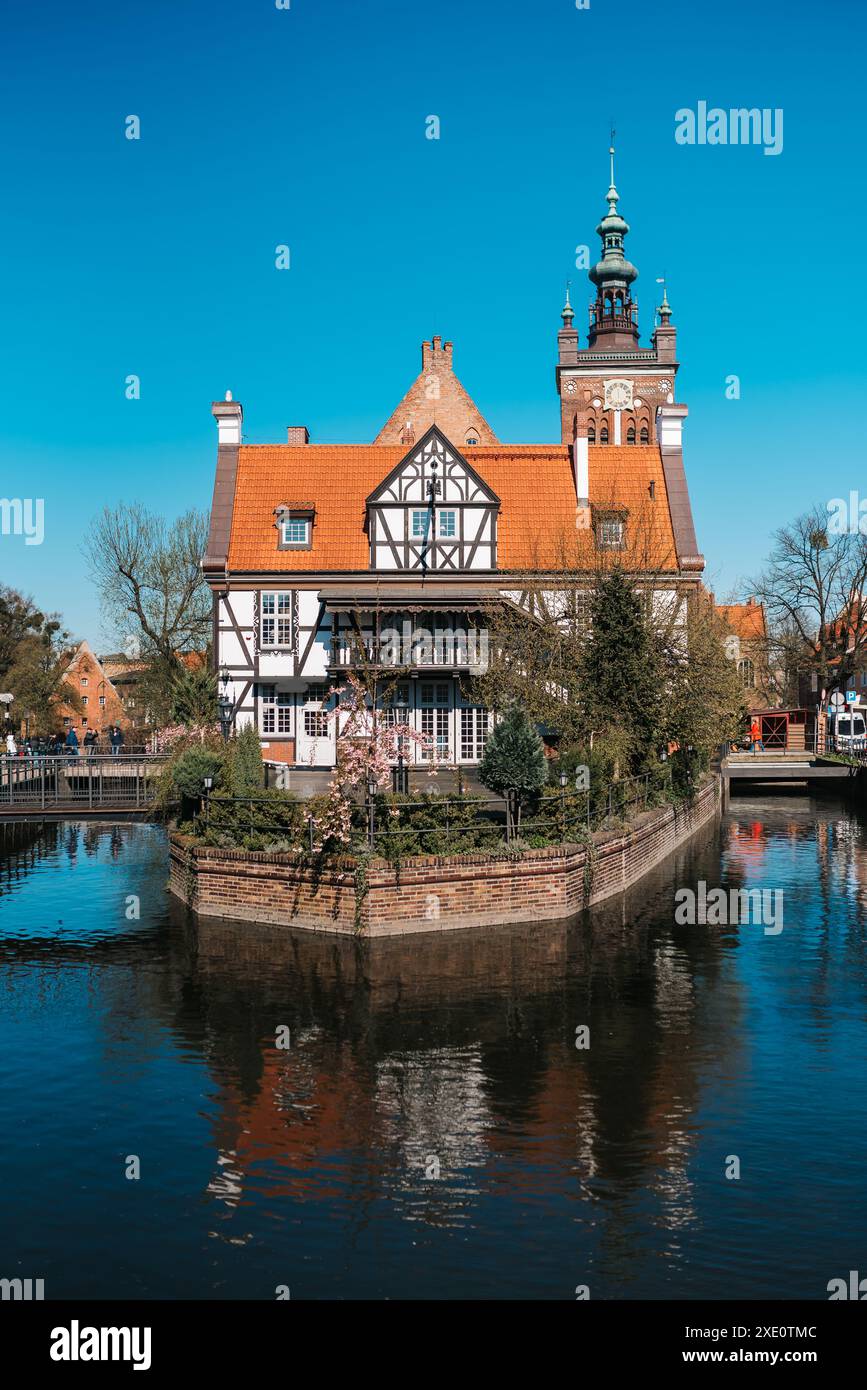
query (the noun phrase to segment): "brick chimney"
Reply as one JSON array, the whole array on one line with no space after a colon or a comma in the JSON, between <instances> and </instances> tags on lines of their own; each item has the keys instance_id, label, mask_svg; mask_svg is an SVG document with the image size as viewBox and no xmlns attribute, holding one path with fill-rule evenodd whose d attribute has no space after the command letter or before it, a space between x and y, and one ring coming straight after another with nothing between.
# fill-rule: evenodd
<instances>
[{"instance_id":1,"label":"brick chimney","mask_svg":"<svg viewBox=\"0 0 867 1390\"><path fill-rule=\"evenodd\" d=\"M425 341L422 345L422 364L423 372L443 365L447 370L452 368L453 343L449 341L443 344L441 336L437 335L429 342Z\"/></svg>"},{"instance_id":2,"label":"brick chimney","mask_svg":"<svg viewBox=\"0 0 867 1390\"><path fill-rule=\"evenodd\" d=\"M309 432L306 426L287 426L287 444L295 446L302 446L309 444Z\"/></svg>"},{"instance_id":3,"label":"brick chimney","mask_svg":"<svg viewBox=\"0 0 867 1390\"><path fill-rule=\"evenodd\" d=\"M227 391L225 400L212 403L212 413L217 423L218 431L218 446L229 445L239 446L241 442L241 434L243 415L242 403L233 401L231 391Z\"/></svg>"}]
</instances>

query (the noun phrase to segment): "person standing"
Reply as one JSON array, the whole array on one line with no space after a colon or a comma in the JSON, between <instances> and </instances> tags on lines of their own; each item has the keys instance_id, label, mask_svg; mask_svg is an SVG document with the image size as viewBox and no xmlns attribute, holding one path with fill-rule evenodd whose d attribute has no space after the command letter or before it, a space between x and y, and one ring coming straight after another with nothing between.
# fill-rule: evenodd
<instances>
[{"instance_id":1,"label":"person standing","mask_svg":"<svg viewBox=\"0 0 867 1390\"><path fill-rule=\"evenodd\" d=\"M67 732L65 740L65 746L67 753L70 757L74 757L78 754L79 746L79 740L74 725L71 724Z\"/></svg>"},{"instance_id":2,"label":"person standing","mask_svg":"<svg viewBox=\"0 0 867 1390\"><path fill-rule=\"evenodd\" d=\"M763 741L761 735L761 725L758 718L754 717L751 722L750 732L752 747L752 751L755 752L759 749L765 752Z\"/></svg>"},{"instance_id":3,"label":"person standing","mask_svg":"<svg viewBox=\"0 0 867 1390\"><path fill-rule=\"evenodd\" d=\"M6 755L9 757L15 757L17 754L17 748L14 735L11 731L6 736Z\"/></svg>"},{"instance_id":4,"label":"person standing","mask_svg":"<svg viewBox=\"0 0 867 1390\"><path fill-rule=\"evenodd\" d=\"M112 753L116 755L122 753L124 741L123 733L119 726L115 725L112 730L110 737L110 742Z\"/></svg>"},{"instance_id":5,"label":"person standing","mask_svg":"<svg viewBox=\"0 0 867 1390\"><path fill-rule=\"evenodd\" d=\"M88 729L83 738L83 744L85 753L88 757L92 755L95 741L95 733L90 729Z\"/></svg>"}]
</instances>

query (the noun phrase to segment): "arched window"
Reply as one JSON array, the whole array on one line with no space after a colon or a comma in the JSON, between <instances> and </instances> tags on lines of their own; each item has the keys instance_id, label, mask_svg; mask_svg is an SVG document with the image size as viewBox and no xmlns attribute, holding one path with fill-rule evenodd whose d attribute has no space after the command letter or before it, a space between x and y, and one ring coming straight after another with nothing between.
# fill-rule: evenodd
<instances>
[{"instance_id":1,"label":"arched window","mask_svg":"<svg viewBox=\"0 0 867 1390\"><path fill-rule=\"evenodd\" d=\"M479 444L479 438L478 433L473 428L467 431L465 438L465 444L470 446Z\"/></svg>"},{"instance_id":2,"label":"arched window","mask_svg":"<svg viewBox=\"0 0 867 1390\"><path fill-rule=\"evenodd\" d=\"M614 309L617 314L623 314L623 297L622 293L618 291L614 300Z\"/></svg>"},{"instance_id":3,"label":"arched window","mask_svg":"<svg viewBox=\"0 0 867 1390\"><path fill-rule=\"evenodd\" d=\"M588 444L596 444L596 428L595 423L589 423L587 429Z\"/></svg>"},{"instance_id":4,"label":"arched window","mask_svg":"<svg viewBox=\"0 0 867 1390\"><path fill-rule=\"evenodd\" d=\"M755 686L754 671L754 665L751 659L747 658L743 658L738 663L737 667L739 675L745 688L751 688Z\"/></svg>"},{"instance_id":5,"label":"arched window","mask_svg":"<svg viewBox=\"0 0 867 1390\"><path fill-rule=\"evenodd\" d=\"M627 443L633 446L636 442L636 432L634 424L630 424L627 431Z\"/></svg>"},{"instance_id":6,"label":"arched window","mask_svg":"<svg viewBox=\"0 0 867 1390\"><path fill-rule=\"evenodd\" d=\"M649 430L647 424L642 424L640 432L640 443L646 446L649 442Z\"/></svg>"},{"instance_id":7,"label":"arched window","mask_svg":"<svg viewBox=\"0 0 867 1390\"><path fill-rule=\"evenodd\" d=\"M601 427L600 436L600 444L608 444L609 440L609 433L607 424L603 424Z\"/></svg>"}]
</instances>

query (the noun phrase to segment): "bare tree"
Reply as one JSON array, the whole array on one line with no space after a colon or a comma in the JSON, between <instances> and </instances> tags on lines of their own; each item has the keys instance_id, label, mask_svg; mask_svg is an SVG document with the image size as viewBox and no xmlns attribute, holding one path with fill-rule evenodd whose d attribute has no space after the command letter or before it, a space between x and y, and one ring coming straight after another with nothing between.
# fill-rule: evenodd
<instances>
[{"instance_id":1,"label":"bare tree","mask_svg":"<svg viewBox=\"0 0 867 1390\"><path fill-rule=\"evenodd\" d=\"M104 615L122 638L131 635L140 639L143 651L169 663L178 651L202 649L207 644L211 614L211 597L199 566L207 542L208 516L197 510L188 511L170 524L137 504L121 504L113 509L106 507L94 523L84 550L104 608Z\"/></svg>"},{"instance_id":2,"label":"bare tree","mask_svg":"<svg viewBox=\"0 0 867 1390\"><path fill-rule=\"evenodd\" d=\"M772 659L786 672L796 668L799 674L816 672L819 687L827 690L846 683L849 677L867 662L867 624L864 611L864 591L867 584L867 538L859 533L829 533L827 509L818 505L776 532L766 568L758 578L748 582L750 591L765 605L769 628Z\"/></svg>"},{"instance_id":3,"label":"bare tree","mask_svg":"<svg viewBox=\"0 0 867 1390\"><path fill-rule=\"evenodd\" d=\"M212 608L211 594L203 579L200 563L207 541L208 517L200 511L190 510L170 523L136 503L107 507L95 520L82 550L102 601L104 621L117 635L125 655L142 670L139 690L153 722L162 723L169 715L172 687L178 675L178 659L180 652L205 650L209 644Z\"/></svg>"}]
</instances>

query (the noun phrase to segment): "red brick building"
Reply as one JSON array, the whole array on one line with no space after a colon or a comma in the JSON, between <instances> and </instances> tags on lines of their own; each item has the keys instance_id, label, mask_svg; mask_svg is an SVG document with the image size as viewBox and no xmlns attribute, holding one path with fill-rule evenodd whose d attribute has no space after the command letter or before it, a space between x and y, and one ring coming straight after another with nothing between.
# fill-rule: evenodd
<instances>
[{"instance_id":1,"label":"red brick building","mask_svg":"<svg viewBox=\"0 0 867 1390\"><path fill-rule=\"evenodd\" d=\"M65 672L65 680L74 689L81 700L82 709L80 714L71 704L63 703L58 706L58 716L64 729L74 726L80 736L90 728L102 735L117 723L125 730L130 727L121 696L102 663L86 641L81 641Z\"/></svg>"}]
</instances>

